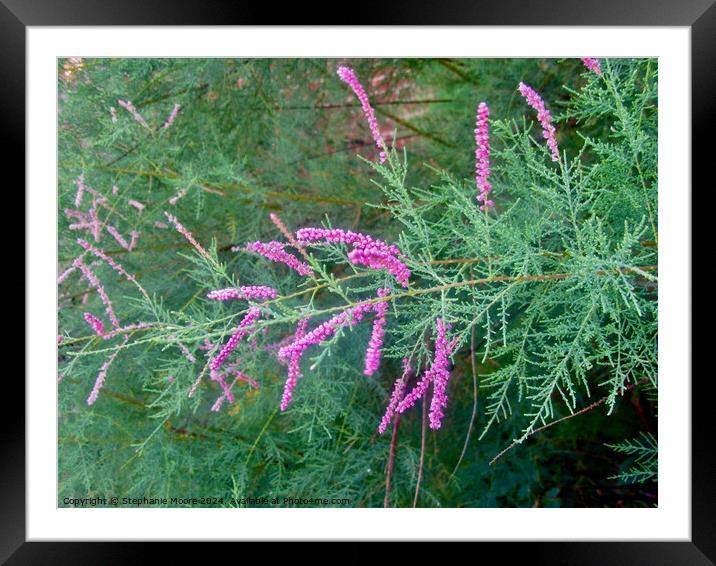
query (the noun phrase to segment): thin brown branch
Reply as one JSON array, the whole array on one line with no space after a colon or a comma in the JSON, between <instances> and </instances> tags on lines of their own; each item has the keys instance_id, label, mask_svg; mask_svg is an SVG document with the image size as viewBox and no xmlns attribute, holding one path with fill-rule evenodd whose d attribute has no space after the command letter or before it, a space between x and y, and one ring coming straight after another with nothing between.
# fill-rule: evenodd
<instances>
[{"instance_id":1,"label":"thin brown branch","mask_svg":"<svg viewBox=\"0 0 716 566\"><path fill-rule=\"evenodd\" d=\"M525 439L532 437L539 432L572 418L590 411L605 403L609 399L609 394L599 400L584 408L574 413L565 416L540 427L532 431ZM520 443L514 441L491 460L489 465L492 465L506 453ZM624 392L628 392L638 386L648 382L650 378L643 378L637 382L629 385L625 388Z\"/></svg>"},{"instance_id":2,"label":"thin brown branch","mask_svg":"<svg viewBox=\"0 0 716 566\"><path fill-rule=\"evenodd\" d=\"M421 448L418 473L412 507L416 508L418 498L421 484L424 462L426 439L427 408L426 395L422 400L422 419L421 442Z\"/></svg>"},{"instance_id":3,"label":"thin brown branch","mask_svg":"<svg viewBox=\"0 0 716 566\"><path fill-rule=\"evenodd\" d=\"M384 508L390 507L391 480L393 471L396 447L396 443L399 423L399 419L400 415L397 414L393 422L393 429L390 448L386 468L386 485L384 501Z\"/></svg>"},{"instance_id":4,"label":"thin brown branch","mask_svg":"<svg viewBox=\"0 0 716 566\"><path fill-rule=\"evenodd\" d=\"M475 324L471 328L470 350L471 358L471 364L473 383L473 403L472 412L468 429L461 454L456 464L450 477L452 479L455 475L463 459L468 447L476 416L477 411L478 389L478 385L475 358Z\"/></svg>"}]
</instances>

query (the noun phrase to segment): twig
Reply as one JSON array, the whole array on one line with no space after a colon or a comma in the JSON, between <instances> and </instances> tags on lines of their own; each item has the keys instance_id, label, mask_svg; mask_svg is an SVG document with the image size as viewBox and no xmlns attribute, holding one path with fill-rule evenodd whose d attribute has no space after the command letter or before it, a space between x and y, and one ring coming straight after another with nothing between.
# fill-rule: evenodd
<instances>
[{"instance_id":1,"label":"twig","mask_svg":"<svg viewBox=\"0 0 716 566\"><path fill-rule=\"evenodd\" d=\"M475 325L473 324L471 331L470 351L471 353L471 363L473 382L473 405L471 417L462 452L458 460L450 477L450 481L454 477L462 461L467 450L477 412L478 389L477 382L477 376L475 360Z\"/></svg>"},{"instance_id":2,"label":"twig","mask_svg":"<svg viewBox=\"0 0 716 566\"><path fill-rule=\"evenodd\" d=\"M426 438L427 404L427 398L424 396L422 400L422 421L421 444L419 467L415 490L412 508L416 508L422 477L424 461Z\"/></svg>"},{"instance_id":3,"label":"twig","mask_svg":"<svg viewBox=\"0 0 716 566\"><path fill-rule=\"evenodd\" d=\"M594 409L603 404L609 399L609 394L599 400L584 408L576 412L551 422L532 431L525 439L532 437L537 433L562 422ZM507 452L520 443L514 441L498 454L490 461L490 465L492 465ZM638 386L648 382L650 378L644 378L639 381L626 387L624 392L628 392Z\"/></svg>"},{"instance_id":4,"label":"twig","mask_svg":"<svg viewBox=\"0 0 716 566\"><path fill-rule=\"evenodd\" d=\"M388 460L386 468L386 487L384 501L384 507L386 508L390 507L391 478L393 470L395 453L398 428L400 415L396 415L393 425L393 430Z\"/></svg>"}]
</instances>

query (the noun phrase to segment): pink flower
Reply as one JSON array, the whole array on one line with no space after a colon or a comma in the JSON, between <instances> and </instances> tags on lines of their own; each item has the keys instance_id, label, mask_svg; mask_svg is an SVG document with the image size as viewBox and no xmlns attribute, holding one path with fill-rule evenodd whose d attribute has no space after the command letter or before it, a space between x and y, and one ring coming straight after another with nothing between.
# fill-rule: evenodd
<instances>
[{"instance_id":1,"label":"pink flower","mask_svg":"<svg viewBox=\"0 0 716 566\"><path fill-rule=\"evenodd\" d=\"M287 379L284 385L284 389L280 406L280 411L285 411L292 399L294 390L298 380L301 376L300 369L300 364L302 352L296 351L290 354L288 361L288 374ZM306 334L308 319L302 319L298 323L293 336L294 341L301 340Z\"/></svg>"},{"instance_id":2,"label":"pink flower","mask_svg":"<svg viewBox=\"0 0 716 566\"><path fill-rule=\"evenodd\" d=\"M105 329L104 325L101 320L96 317L89 312L85 312L83 316L88 325L89 325L98 336L103 336L105 333Z\"/></svg>"},{"instance_id":3,"label":"pink flower","mask_svg":"<svg viewBox=\"0 0 716 566\"><path fill-rule=\"evenodd\" d=\"M140 234L138 231L134 230L133 229L130 233L131 239L128 247L128 251L132 252L136 245L138 238Z\"/></svg>"},{"instance_id":4,"label":"pink flower","mask_svg":"<svg viewBox=\"0 0 716 566\"><path fill-rule=\"evenodd\" d=\"M446 328L443 319L438 318L436 322L437 331L436 332L434 361L431 368L433 383L433 394L429 414L430 428L434 430L439 429L444 415L443 410L446 408L448 400L447 392L447 384L450 377L450 357L454 343L449 343L446 337Z\"/></svg>"},{"instance_id":5,"label":"pink flower","mask_svg":"<svg viewBox=\"0 0 716 566\"><path fill-rule=\"evenodd\" d=\"M109 356L101 367L92 390L86 401L87 405L91 406L95 402L106 379L106 376L109 369L121 348L121 345L114 353ZM122 346L126 343L129 337L125 335Z\"/></svg>"},{"instance_id":6,"label":"pink flower","mask_svg":"<svg viewBox=\"0 0 716 566\"><path fill-rule=\"evenodd\" d=\"M380 162L383 163L386 158L386 145L381 134L374 111L368 100L368 95L351 68L340 66L337 70L337 74L343 81L349 85L360 101L363 112L367 120L372 136L379 151Z\"/></svg>"},{"instance_id":7,"label":"pink flower","mask_svg":"<svg viewBox=\"0 0 716 566\"><path fill-rule=\"evenodd\" d=\"M77 239L77 243L86 250L90 252L100 259L106 262L110 267L130 281L135 281L135 277L127 272L122 266L110 257L102 250L82 239Z\"/></svg>"},{"instance_id":8,"label":"pink flower","mask_svg":"<svg viewBox=\"0 0 716 566\"><path fill-rule=\"evenodd\" d=\"M165 122L162 127L164 129L169 128L174 122L181 108L180 104L175 104L173 108L173 109Z\"/></svg>"},{"instance_id":9,"label":"pink flower","mask_svg":"<svg viewBox=\"0 0 716 566\"><path fill-rule=\"evenodd\" d=\"M129 249L129 245L126 241L113 226L106 226L107 233L110 233L121 247L125 249Z\"/></svg>"},{"instance_id":10,"label":"pink flower","mask_svg":"<svg viewBox=\"0 0 716 566\"><path fill-rule=\"evenodd\" d=\"M131 206L132 206L141 212L145 207L145 205L133 199L130 199L126 202Z\"/></svg>"},{"instance_id":11,"label":"pink flower","mask_svg":"<svg viewBox=\"0 0 716 566\"><path fill-rule=\"evenodd\" d=\"M553 161L559 161L559 153L556 138L556 130L552 123L552 117L550 112L546 108L542 99L539 94L530 87L524 83L520 81L518 88L520 92L526 99L529 105L537 111L539 120L543 129L543 137L546 139L551 151Z\"/></svg>"},{"instance_id":12,"label":"pink flower","mask_svg":"<svg viewBox=\"0 0 716 566\"><path fill-rule=\"evenodd\" d=\"M383 434L387 428L394 416L397 408L404 396L408 379L409 379L412 374L412 370L409 358L403 358L403 373L400 379L396 380L389 404L383 417L379 425L378 430L379 434Z\"/></svg>"},{"instance_id":13,"label":"pink flower","mask_svg":"<svg viewBox=\"0 0 716 566\"><path fill-rule=\"evenodd\" d=\"M133 117L136 121L144 127L151 130L150 126L147 123L141 115L136 108L130 101L126 101L118 100L118 104L127 110Z\"/></svg>"},{"instance_id":14,"label":"pink flower","mask_svg":"<svg viewBox=\"0 0 716 566\"><path fill-rule=\"evenodd\" d=\"M211 370L215 371L219 369L224 362L233 351L244 336L250 332L251 328L261 315L261 310L257 307L250 307L247 313L243 318L236 330L216 357L211 361L209 366Z\"/></svg>"},{"instance_id":15,"label":"pink flower","mask_svg":"<svg viewBox=\"0 0 716 566\"><path fill-rule=\"evenodd\" d=\"M487 181L491 173L489 157L490 157L489 132L489 109L485 102L481 102L478 107L475 132L476 150L475 154L476 160L476 184L480 193L477 199L485 204L480 206L481 211L490 206L494 206L494 202L487 198L492 189L492 185Z\"/></svg>"},{"instance_id":16,"label":"pink flower","mask_svg":"<svg viewBox=\"0 0 716 566\"><path fill-rule=\"evenodd\" d=\"M592 71L598 75L602 75L601 67L599 59L593 58L581 58L582 61L586 68Z\"/></svg>"},{"instance_id":17,"label":"pink flower","mask_svg":"<svg viewBox=\"0 0 716 566\"><path fill-rule=\"evenodd\" d=\"M327 340L337 332L343 326L354 326L372 309L372 305L364 303L347 309L329 320L323 323L310 332L298 337L290 344L281 348L278 353L279 360L288 361L289 373L285 386L281 406L284 411L291 399L293 390L300 375L300 360L307 348L313 345L319 344Z\"/></svg>"},{"instance_id":18,"label":"pink flower","mask_svg":"<svg viewBox=\"0 0 716 566\"><path fill-rule=\"evenodd\" d=\"M191 232L182 225L175 216L172 215L165 211L165 215L170 222L174 225L176 230L187 239L192 246L207 260L211 260L211 256L209 254L194 238Z\"/></svg>"},{"instance_id":19,"label":"pink flower","mask_svg":"<svg viewBox=\"0 0 716 566\"><path fill-rule=\"evenodd\" d=\"M446 324L439 317L436 321L436 333L434 358L432 363L416 386L406 395L396 408L396 413L402 413L413 406L420 398L424 396L431 382L433 383L433 393L429 415L430 427L434 430L439 429L444 415L443 410L447 405L448 398L446 393L448 381L450 377L450 362L449 358L456 343L457 337L448 343L446 336Z\"/></svg>"},{"instance_id":20,"label":"pink flower","mask_svg":"<svg viewBox=\"0 0 716 566\"><path fill-rule=\"evenodd\" d=\"M58 285L62 283L70 274L74 272L77 268L76 266L72 265L62 273L58 276L57 283Z\"/></svg>"},{"instance_id":21,"label":"pink flower","mask_svg":"<svg viewBox=\"0 0 716 566\"><path fill-rule=\"evenodd\" d=\"M264 286L243 286L238 289L234 288L229 288L211 291L207 294L207 298L211 299L224 301L232 299L246 300L253 299L275 299L278 295L276 290L270 287Z\"/></svg>"},{"instance_id":22,"label":"pink flower","mask_svg":"<svg viewBox=\"0 0 716 566\"><path fill-rule=\"evenodd\" d=\"M113 124L117 122L117 117L116 110L114 107L110 107L111 120Z\"/></svg>"},{"instance_id":23,"label":"pink flower","mask_svg":"<svg viewBox=\"0 0 716 566\"><path fill-rule=\"evenodd\" d=\"M309 227L299 229L296 233L296 237L301 245L306 245L316 241L323 240L330 242L351 245L355 248L364 248L371 246L394 255L399 255L400 251L396 245L389 245L384 242L369 235L341 229L332 229Z\"/></svg>"},{"instance_id":24,"label":"pink flower","mask_svg":"<svg viewBox=\"0 0 716 566\"><path fill-rule=\"evenodd\" d=\"M366 351L364 375L369 376L373 375L378 370L380 363L381 351L383 344L383 339L385 330L387 310L389 306L387 302L374 303L373 309L376 313L376 317L373 323L371 337ZM381 288L377 290L378 297L384 297L391 291L387 288Z\"/></svg>"},{"instance_id":25,"label":"pink flower","mask_svg":"<svg viewBox=\"0 0 716 566\"><path fill-rule=\"evenodd\" d=\"M394 256L380 249L371 246L361 249L355 249L348 253L348 258L351 263L358 265L364 265L373 269L384 269L394 276L397 282L407 288L411 273L407 266Z\"/></svg>"},{"instance_id":26,"label":"pink flower","mask_svg":"<svg viewBox=\"0 0 716 566\"><path fill-rule=\"evenodd\" d=\"M86 188L84 182L84 176L82 173L76 181L77 190L75 197L75 207L78 208L81 204L83 195Z\"/></svg>"},{"instance_id":27,"label":"pink flower","mask_svg":"<svg viewBox=\"0 0 716 566\"><path fill-rule=\"evenodd\" d=\"M223 397L229 400L230 404L234 402L234 398L229 386L226 384L224 375L212 368L210 372L210 378L218 383L221 387L223 391ZM221 402L217 402L211 409L213 411L218 411L221 406Z\"/></svg>"},{"instance_id":28,"label":"pink flower","mask_svg":"<svg viewBox=\"0 0 716 566\"><path fill-rule=\"evenodd\" d=\"M348 253L349 260L356 265L365 265L373 269L385 269L394 276L403 287L407 287L411 273L405 264L395 256L402 255L398 247L394 245L389 245L382 241L371 236L346 230L308 227L299 229L296 233L299 243L306 245L319 240L350 245L355 249Z\"/></svg>"},{"instance_id":29,"label":"pink flower","mask_svg":"<svg viewBox=\"0 0 716 566\"><path fill-rule=\"evenodd\" d=\"M105 307L108 317L115 328L119 328L120 324L114 313L111 302L105 291L104 287L96 276L87 265L82 262L82 258L78 257L73 263L76 268L80 269L83 275L90 285L96 289Z\"/></svg>"},{"instance_id":30,"label":"pink flower","mask_svg":"<svg viewBox=\"0 0 716 566\"><path fill-rule=\"evenodd\" d=\"M308 264L302 262L297 258L291 254L285 251L285 244L275 241L263 242L257 241L246 245L245 250L257 253L275 262L284 264L304 276L313 276L313 271ZM237 250L241 248L232 248L232 250Z\"/></svg>"}]
</instances>

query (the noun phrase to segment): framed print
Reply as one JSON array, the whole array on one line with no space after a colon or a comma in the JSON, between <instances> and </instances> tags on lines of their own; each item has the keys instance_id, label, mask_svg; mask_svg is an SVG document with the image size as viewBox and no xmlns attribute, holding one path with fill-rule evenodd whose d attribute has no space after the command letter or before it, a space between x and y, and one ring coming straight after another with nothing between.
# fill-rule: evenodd
<instances>
[{"instance_id":1,"label":"framed print","mask_svg":"<svg viewBox=\"0 0 716 566\"><path fill-rule=\"evenodd\" d=\"M585 6L556 1L527 11L516 3L411 5L409 14L392 5L372 14L364 25L290 25L220 7L127 4L112 12L82 1L27 5L3 0L3 119L16 165L26 147L26 411L7 423L3 557L14 563L137 558L140 549L129 541L377 540L494 541L539 562L713 563L714 549L707 381L691 370L691 184L707 159L707 129L712 111L714 7L708 2ZM85 542L115 540L100 549Z\"/></svg>"}]
</instances>

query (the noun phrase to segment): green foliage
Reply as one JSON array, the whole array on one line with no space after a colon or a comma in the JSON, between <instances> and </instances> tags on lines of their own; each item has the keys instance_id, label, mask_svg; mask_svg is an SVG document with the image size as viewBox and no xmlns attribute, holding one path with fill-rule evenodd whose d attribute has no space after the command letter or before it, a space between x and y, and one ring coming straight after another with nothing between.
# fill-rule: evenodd
<instances>
[{"instance_id":1,"label":"green foliage","mask_svg":"<svg viewBox=\"0 0 716 566\"><path fill-rule=\"evenodd\" d=\"M108 199L99 209L102 221L125 234L140 231L136 250L123 250L105 232L99 245L137 279L135 286L89 254L84 257L104 284L122 324L148 323L107 340L94 336L81 317L85 311L101 316L105 307L75 272L61 284L59 311L59 466L60 506L66 497L213 497L226 506L243 506L242 497L319 497L337 501L327 506L382 506L386 495L386 465L393 456L389 505L411 506L420 476L419 506L490 506L651 505L650 497L613 482L656 478L656 439L645 434L630 444L613 441L638 434L645 418L654 422L657 379L657 68L653 60L604 60L600 76L586 70L578 60L350 60L368 91L380 122L396 130L387 162L378 165L367 127L353 95L335 75L336 60L98 59L84 61L60 81L60 166L59 263L61 272L83 251L64 211L73 208L78 176ZM315 276L308 278L233 246L284 238L267 216L277 211L289 229L323 225L363 231L399 246L413 275L406 290L384 272L360 268L347 262L348 247L334 244L307 249ZM361 372L371 324L347 328L307 352L293 402L285 413L278 410L286 369L275 357L276 344L291 337L297 321L310 316L310 328L351 306L374 299L377 287L390 288L387 333L380 374L367 379ZM442 316L456 340L447 414L440 431L426 431L420 403L400 418L395 446L376 430L404 357L410 357L419 375L431 353L434 322ZM263 317L255 341L240 344L232 358L259 387L237 380L234 403L210 410L222 390L208 378L208 361L231 335L247 309L244 303L206 300L207 291L241 285L269 285L279 290L279 298L262 303ZM491 108L492 211L479 210L473 173L475 108L483 99ZM561 158L553 163L534 115L515 88L521 79L537 88L555 115ZM106 357L119 350L96 404L84 402ZM209 253L199 253L166 221L165 210L176 216ZM614 476L614 455L604 444L636 458L633 468ZM130 99L151 127L143 128L116 101ZM160 128L175 103L183 106L172 127ZM596 486L612 495L584 496ZM539 429L561 418L566 422L541 433ZM127 204L128 198L146 205L140 212ZM492 462L511 442L519 446Z\"/></svg>"},{"instance_id":2,"label":"green foliage","mask_svg":"<svg viewBox=\"0 0 716 566\"><path fill-rule=\"evenodd\" d=\"M639 437L609 446L618 452L632 457L629 466L618 474L611 477L627 483L655 481L658 473L658 445L654 436L650 433L644 433L642 432Z\"/></svg>"}]
</instances>

